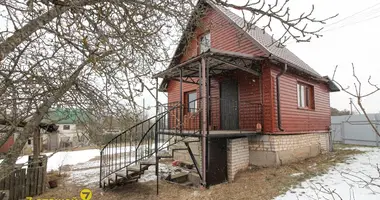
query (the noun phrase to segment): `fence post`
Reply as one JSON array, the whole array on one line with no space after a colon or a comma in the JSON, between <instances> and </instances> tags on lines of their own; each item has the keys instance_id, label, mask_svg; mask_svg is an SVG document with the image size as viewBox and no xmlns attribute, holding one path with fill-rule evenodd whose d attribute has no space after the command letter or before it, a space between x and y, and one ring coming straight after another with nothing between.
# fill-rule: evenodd
<instances>
[{"instance_id":1,"label":"fence post","mask_svg":"<svg viewBox=\"0 0 380 200\"><path fill-rule=\"evenodd\" d=\"M345 122L341 122L341 133L342 143L345 144L346 144L345 139Z\"/></svg>"},{"instance_id":2,"label":"fence post","mask_svg":"<svg viewBox=\"0 0 380 200\"><path fill-rule=\"evenodd\" d=\"M379 136L374 132L376 139L376 145L378 148L379 144ZM377 125L375 126L377 130L379 130L379 126Z\"/></svg>"},{"instance_id":3,"label":"fence post","mask_svg":"<svg viewBox=\"0 0 380 200\"><path fill-rule=\"evenodd\" d=\"M331 126L330 125L329 132L329 138L328 136L329 144L329 151L332 152L334 151L333 144L333 135Z\"/></svg>"}]
</instances>

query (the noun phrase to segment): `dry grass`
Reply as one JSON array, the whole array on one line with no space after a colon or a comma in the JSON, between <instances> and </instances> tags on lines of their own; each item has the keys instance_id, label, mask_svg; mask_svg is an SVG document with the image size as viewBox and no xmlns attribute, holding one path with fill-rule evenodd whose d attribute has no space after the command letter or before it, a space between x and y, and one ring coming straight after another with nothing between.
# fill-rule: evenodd
<instances>
[{"instance_id":1,"label":"dry grass","mask_svg":"<svg viewBox=\"0 0 380 200\"><path fill-rule=\"evenodd\" d=\"M163 181L160 182L160 194L156 197L156 186L155 182L141 183L132 184L118 187L112 190L104 191L98 188L93 188L93 199L135 199L139 200L158 199L172 200L184 199L188 200L205 199L215 200L246 199L251 199L264 200L271 199L285 192L295 185L308 178L326 173L330 167L343 162L351 155L362 153L357 150L345 150L339 149L335 152L322 155L299 162L278 167L260 168L252 168L238 173L233 183L216 185L207 190L188 188ZM58 198L63 198L78 197L81 187L66 184L66 186L53 189L45 193L42 197L49 198L53 197ZM289 176L295 173L300 173L300 176Z\"/></svg>"}]
</instances>

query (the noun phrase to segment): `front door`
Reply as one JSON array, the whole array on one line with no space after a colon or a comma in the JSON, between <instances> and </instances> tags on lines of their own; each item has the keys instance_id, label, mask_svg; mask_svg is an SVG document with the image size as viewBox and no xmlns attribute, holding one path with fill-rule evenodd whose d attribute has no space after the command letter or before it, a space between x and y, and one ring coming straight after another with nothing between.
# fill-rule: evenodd
<instances>
[{"instance_id":1,"label":"front door","mask_svg":"<svg viewBox=\"0 0 380 200\"><path fill-rule=\"evenodd\" d=\"M220 83L220 106L221 122L221 126L222 130L236 130L239 128L238 115L238 86L236 81L234 80L225 80Z\"/></svg>"}]
</instances>

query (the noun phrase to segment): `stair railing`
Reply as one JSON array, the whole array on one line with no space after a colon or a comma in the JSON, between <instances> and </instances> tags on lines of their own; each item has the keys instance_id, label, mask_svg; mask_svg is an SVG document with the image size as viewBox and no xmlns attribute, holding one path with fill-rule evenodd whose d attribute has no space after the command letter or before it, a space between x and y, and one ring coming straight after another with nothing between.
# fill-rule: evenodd
<instances>
[{"instance_id":1,"label":"stair railing","mask_svg":"<svg viewBox=\"0 0 380 200\"><path fill-rule=\"evenodd\" d=\"M111 139L100 151L100 187L102 187L102 181L109 176L115 173L152 156L155 152L155 134L156 126L161 126L167 123L166 121L168 117L167 116L172 110L179 109L181 106L177 104L169 109L155 116L145 120L135 125ZM163 138L158 138L159 143L158 147L161 151L168 142ZM169 137L165 139L170 139ZM163 136L157 135L161 137Z\"/></svg>"}]
</instances>

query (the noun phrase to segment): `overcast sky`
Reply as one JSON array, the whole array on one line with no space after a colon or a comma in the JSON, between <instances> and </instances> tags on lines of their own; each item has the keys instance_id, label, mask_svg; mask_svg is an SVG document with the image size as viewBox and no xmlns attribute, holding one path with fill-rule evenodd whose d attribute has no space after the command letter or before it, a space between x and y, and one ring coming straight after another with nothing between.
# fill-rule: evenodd
<instances>
[{"instance_id":1,"label":"overcast sky","mask_svg":"<svg viewBox=\"0 0 380 200\"><path fill-rule=\"evenodd\" d=\"M288 48L322 75L333 76L334 66L339 65L336 80L344 86L350 86L351 91L354 89L351 62L355 65L357 74L363 82L363 93L368 92L375 89L366 82L370 74L374 83L380 84L380 66L379 62L380 54L380 43L379 39L380 33L380 0L374 0L357 1L351 0L310 0L306 1L302 0L293 0L296 5L293 9L304 9L309 7L314 2L317 16L328 16L332 14L339 13L338 17L331 20L326 27L322 38L313 40L309 43L292 43L288 45ZM331 93L331 106L340 109L349 109L349 100L350 96L341 91L336 93ZM368 112L380 112L380 90L379 92L363 100L365 107ZM350 16L361 11L362 12L352 17Z\"/></svg>"}]
</instances>

